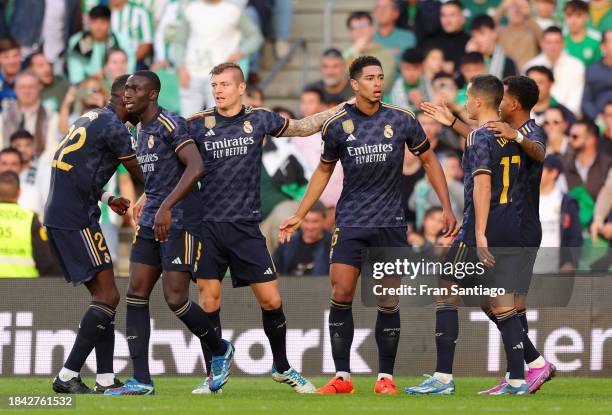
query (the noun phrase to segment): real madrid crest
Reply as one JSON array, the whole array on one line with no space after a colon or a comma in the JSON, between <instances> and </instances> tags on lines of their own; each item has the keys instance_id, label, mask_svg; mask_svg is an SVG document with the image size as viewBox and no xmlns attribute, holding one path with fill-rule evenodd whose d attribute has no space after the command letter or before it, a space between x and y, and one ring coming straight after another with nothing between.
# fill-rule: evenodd
<instances>
[{"instance_id":1,"label":"real madrid crest","mask_svg":"<svg viewBox=\"0 0 612 415\"><path fill-rule=\"evenodd\" d=\"M246 120L243 124L243 131L248 134L252 133L253 131L253 127L250 121Z\"/></svg>"},{"instance_id":2,"label":"real madrid crest","mask_svg":"<svg viewBox=\"0 0 612 415\"><path fill-rule=\"evenodd\" d=\"M343 131L348 134L350 134L354 132L354 125L352 120L350 119L343 121L342 124Z\"/></svg>"},{"instance_id":3,"label":"real madrid crest","mask_svg":"<svg viewBox=\"0 0 612 415\"><path fill-rule=\"evenodd\" d=\"M150 134L148 137L148 139L147 144L149 149L153 148L155 143L154 140L154 135Z\"/></svg>"},{"instance_id":4,"label":"real madrid crest","mask_svg":"<svg viewBox=\"0 0 612 415\"><path fill-rule=\"evenodd\" d=\"M389 139L393 137L394 133L394 132L391 125L390 124L386 124L384 128L384 136Z\"/></svg>"},{"instance_id":5,"label":"real madrid crest","mask_svg":"<svg viewBox=\"0 0 612 415\"><path fill-rule=\"evenodd\" d=\"M216 120L214 116L206 116L204 119L204 124L207 129L212 129L214 128L216 124Z\"/></svg>"}]
</instances>

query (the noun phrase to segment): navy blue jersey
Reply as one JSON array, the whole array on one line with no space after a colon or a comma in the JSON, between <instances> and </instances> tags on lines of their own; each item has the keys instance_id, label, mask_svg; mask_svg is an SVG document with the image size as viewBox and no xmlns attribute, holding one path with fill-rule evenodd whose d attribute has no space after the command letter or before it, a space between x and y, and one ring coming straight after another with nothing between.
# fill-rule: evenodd
<instances>
[{"instance_id":1,"label":"navy blue jersey","mask_svg":"<svg viewBox=\"0 0 612 415\"><path fill-rule=\"evenodd\" d=\"M266 135L279 136L287 129L289 121L274 112L261 108L243 107L239 113L232 117L224 117L213 108L196 114L188 119L190 135L196 140L204 161L205 171L202 190L203 204L201 209L203 221L226 222L240 220L261 221L260 181L263 141Z\"/></svg>"},{"instance_id":2,"label":"navy blue jersey","mask_svg":"<svg viewBox=\"0 0 612 415\"><path fill-rule=\"evenodd\" d=\"M391 227L406 226L401 189L400 189L405 146L415 155L419 155L427 151L430 146L422 127L415 118L413 113L406 109L383 103L377 112L370 116L363 113L354 105L347 105L327 120L322 126L323 146L321 161L326 164L340 159L344 173L343 189L336 209L336 227Z\"/></svg>"},{"instance_id":3,"label":"navy blue jersey","mask_svg":"<svg viewBox=\"0 0 612 415\"><path fill-rule=\"evenodd\" d=\"M514 201L517 205L517 209L521 219L521 236L523 241L523 245L529 247L539 247L542 235L541 225L539 215L540 184L543 167L543 163L532 159L524 155L523 169L519 178L518 188L514 195ZM546 146L546 136L542 128L538 126L534 120L530 119L518 130L528 139L540 144L545 150Z\"/></svg>"},{"instance_id":4,"label":"navy blue jersey","mask_svg":"<svg viewBox=\"0 0 612 415\"><path fill-rule=\"evenodd\" d=\"M468 137L462 163L462 167L464 171L464 214L462 226L457 238L468 246L476 246L475 235L475 215L473 199L474 183L474 177L479 174L487 174L491 176L491 196L489 214L485 233L489 246L519 246L520 221L514 200L520 170L524 162L521 149L516 142L496 137L494 133L485 128L480 128L471 132Z\"/></svg>"},{"instance_id":5,"label":"navy blue jersey","mask_svg":"<svg viewBox=\"0 0 612 415\"><path fill-rule=\"evenodd\" d=\"M189 135L185 119L160 107L158 114L147 124L141 125L138 133L137 144L137 158L144 175L145 184L144 188L147 198L140 221L140 225L153 228L155 215L161 204L177 185L185 169L177 154L184 146L195 141ZM199 213L201 206L200 191L195 187L192 192L172 208L172 226L181 229L193 229L198 227L200 222Z\"/></svg>"},{"instance_id":6,"label":"navy blue jersey","mask_svg":"<svg viewBox=\"0 0 612 415\"><path fill-rule=\"evenodd\" d=\"M98 203L103 188L116 171L121 160L129 160L135 156L131 137L126 127L109 106L87 112L72 124L68 132L59 144L52 162L51 181L50 190L45 210L45 225L56 228L70 230L78 230L86 228L89 224L98 222L100 214Z\"/></svg>"}]
</instances>

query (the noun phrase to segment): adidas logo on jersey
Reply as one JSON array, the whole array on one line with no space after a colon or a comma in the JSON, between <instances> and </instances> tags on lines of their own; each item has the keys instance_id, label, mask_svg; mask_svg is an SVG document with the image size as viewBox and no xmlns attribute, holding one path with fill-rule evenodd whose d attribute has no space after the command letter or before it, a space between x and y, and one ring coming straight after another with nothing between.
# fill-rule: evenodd
<instances>
[{"instance_id":1,"label":"adidas logo on jersey","mask_svg":"<svg viewBox=\"0 0 612 415\"><path fill-rule=\"evenodd\" d=\"M269 266L266 271L265 270L264 275L272 275L273 273L272 269Z\"/></svg>"},{"instance_id":2,"label":"adidas logo on jersey","mask_svg":"<svg viewBox=\"0 0 612 415\"><path fill-rule=\"evenodd\" d=\"M181 259L178 257L177 257L171 262L174 264L178 265L182 264Z\"/></svg>"},{"instance_id":3,"label":"adidas logo on jersey","mask_svg":"<svg viewBox=\"0 0 612 415\"><path fill-rule=\"evenodd\" d=\"M520 343L514 346L513 347L514 350L520 350L524 349L523 344L521 341Z\"/></svg>"},{"instance_id":4,"label":"adidas logo on jersey","mask_svg":"<svg viewBox=\"0 0 612 415\"><path fill-rule=\"evenodd\" d=\"M211 129L204 135L207 136L215 136L215 134L213 130Z\"/></svg>"},{"instance_id":5,"label":"adidas logo on jersey","mask_svg":"<svg viewBox=\"0 0 612 415\"><path fill-rule=\"evenodd\" d=\"M344 141L355 141L356 139L353 134L350 134L346 140Z\"/></svg>"}]
</instances>

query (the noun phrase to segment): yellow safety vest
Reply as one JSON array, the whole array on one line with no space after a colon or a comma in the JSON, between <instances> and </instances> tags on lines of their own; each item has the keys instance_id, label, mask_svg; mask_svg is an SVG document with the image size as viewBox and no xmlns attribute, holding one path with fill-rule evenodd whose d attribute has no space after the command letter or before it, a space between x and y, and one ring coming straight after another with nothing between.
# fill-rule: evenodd
<instances>
[{"instance_id":1,"label":"yellow safety vest","mask_svg":"<svg viewBox=\"0 0 612 415\"><path fill-rule=\"evenodd\" d=\"M22 208L15 203L0 203L0 278L35 278L39 276L33 257L31 230L34 213Z\"/></svg>"}]
</instances>

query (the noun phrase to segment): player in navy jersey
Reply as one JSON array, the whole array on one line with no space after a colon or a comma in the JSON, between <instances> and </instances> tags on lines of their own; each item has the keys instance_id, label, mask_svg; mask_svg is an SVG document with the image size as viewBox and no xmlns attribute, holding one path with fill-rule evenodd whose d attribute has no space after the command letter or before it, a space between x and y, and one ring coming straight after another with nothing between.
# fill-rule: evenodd
<instances>
[{"instance_id":1,"label":"player in navy jersey","mask_svg":"<svg viewBox=\"0 0 612 415\"><path fill-rule=\"evenodd\" d=\"M516 268L520 260L520 220L516 202L518 182L524 155L517 142L496 136L494 132L486 128L486 123L498 121L500 104L504 95L504 86L500 80L490 75L476 76L468 86L466 109L470 118L476 120L480 126L468 134L462 165L464 172L464 195L465 203L463 223L447 259L456 262L473 262L479 259L489 270L483 275L478 275L462 280L444 276L440 279L440 287L446 289L446 295L440 295L436 300L436 334L437 364L435 373L417 386L406 388L408 394L454 394L455 386L452 377L452 367L459 326L457 309L460 299L451 289L459 285L484 284L489 288L503 288L506 293L485 299L494 315L501 333L508 362L509 376L502 388L490 394L497 395L515 394L522 395L529 393L524 377L523 328L516 312L514 296L517 287ZM488 247L504 247L493 256Z\"/></svg>"},{"instance_id":2,"label":"player in navy jersey","mask_svg":"<svg viewBox=\"0 0 612 415\"><path fill-rule=\"evenodd\" d=\"M546 137L543 130L530 116L531 110L538 100L539 92L537 85L531 78L524 76L512 76L504 79L504 97L500 105L501 118L504 122L491 123L487 127L499 137L505 137L518 143L525 154L521 175L515 194L515 201L521 220L520 232L522 245L524 248L518 273L520 279L515 294L515 306L524 330L523 343L525 361L528 367L527 378L530 394L536 391L555 375L556 368L542 357L528 337L528 324L526 314L526 296L528 292L539 247L541 242L542 234L539 212L540 185L546 146ZM504 380L498 386L480 393L487 394L494 393L503 387ZM485 311L491 320L498 324L490 309Z\"/></svg>"},{"instance_id":3,"label":"player in navy jersey","mask_svg":"<svg viewBox=\"0 0 612 415\"><path fill-rule=\"evenodd\" d=\"M122 162L136 180L142 181L142 173L137 163L130 135L124 124L129 117L122 100L127 75L116 79L111 88L111 99L106 107L89 111L75 121L59 144L52 162L51 185L45 211L45 222L50 240L59 259L67 281L77 285L84 284L92 296L92 300L81 321L75 342L69 356L60 372L53 382L53 390L58 393L93 393L81 380L79 373L86 359L95 347L98 373L94 392L100 392L109 387L122 385L113 374L114 334L114 317L119 295L114 279L112 260L99 224L100 210L97 203L102 197L117 214L124 215L130 204L129 200L122 198L114 198L103 192L103 188Z\"/></svg>"},{"instance_id":4,"label":"player in navy jersey","mask_svg":"<svg viewBox=\"0 0 612 415\"><path fill-rule=\"evenodd\" d=\"M350 68L351 85L356 94L356 103L344 107L325 122L322 129L324 146L320 162L311 179L303 200L295 214L281 225L279 238L281 242L288 240L297 229L306 214L318 200L332 175L336 163L340 159L344 173L344 184L336 210L336 227L332 240L330 275L332 290L329 324L332 352L337 374L327 385L319 389L318 393L352 393L353 388L350 372L350 352L354 329L351 306L362 264L361 250L370 247L407 247L406 224L400 187L405 147L420 158L427 175L443 206L446 235L454 234L456 221L452 213L446 182L440 165L421 126L409 110L380 102L384 85L384 76L380 62L375 57L365 56L355 59ZM379 301L375 335L379 353L379 373L375 388L375 393L392 394L399 393L392 379L394 364L399 341L400 325L398 297Z\"/></svg>"},{"instance_id":5,"label":"player in navy jersey","mask_svg":"<svg viewBox=\"0 0 612 415\"><path fill-rule=\"evenodd\" d=\"M524 247L521 264L518 274L520 278L515 294L515 306L524 329L523 341L525 360L528 366L527 381L531 394L555 374L555 367L543 359L528 337L528 324L526 316L526 299L541 238L541 226L539 218L539 189L546 144L546 137L543 131L530 116L531 110L537 101L539 94L537 86L530 78L523 76L513 76L504 79L504 97L500 105L501 122L490 123L486 126L499 136L518 142L525 155L522 170L514 197L521 220L520 235ZM451 126L458 134L466 136L470 133L471 128L460 121L455 121L451 112L445 107L426 104L425 109L430 116L444 125ZM497 386L480 394L489 394L501 389L505 381L505 377ZM482 307L488 317L497 325L495 316L488 307Z\"/></svg>"},{"instance_id":6,"label":"player in navy jersey","mask_svg":"<svg viewBox=\"0 0 612 415\"><path fill-rule=\"evenodd\" d=\"M201 302L219 332L221 332L219 313L222 280L229 268L234 287L250 286L261 307L264 331L270 343L273 355L272 377L275 381L289 384L297 393L311 393L315 391L314 386L289 365L286 354L286 321L279 292L276 271L258 224L261 220L260 205L260 173L262 162L262 147L265 136L309 136L319 130L323 122L334 110L327 111L299 120L288 120L266 109L243 106L241 101L247 87L240 66L230 63L224 63L212 69L212 85L216 106L196 114L189 119L190 131L200 148L206 171L202 185L203 202L199 209L203 220L202 237L203 241L202 262L198 272L198 284ZM209 386L206 382L193 391L193 393L209 393Z\"/></svg>"},{"instance_id":7,"label":"player in navy jersey","mask_svg":"<svg viewBox=\"0 0 612 415\"><path fill-rule=\"evenodd\" d=\"M126 332L134 370L134 378L127 380L124 386L106 391L107 395L149 395L155 393L148 366L148 355L150 331L150 320L148 304L150 293L163 272L163 291L167 304L175 314L201 342L213 351L213 370L209 379L212 391L220 389L227 380L233 353L233 346L217 336L205 312L189 299L189 281L196 271L202 250L200 239L200 211L201 207L198 183L204 172L204 166L198 149L189 133L184 119L159 107L157 100L161 86L158 76L150 71L137 71L127 79L125 90L125 103L128 111L138 116L140 124L137 140L137 159L144 174L146 202L140 214L130 257L130 278L127 296Z\"/></svg>"}]
</instances>

